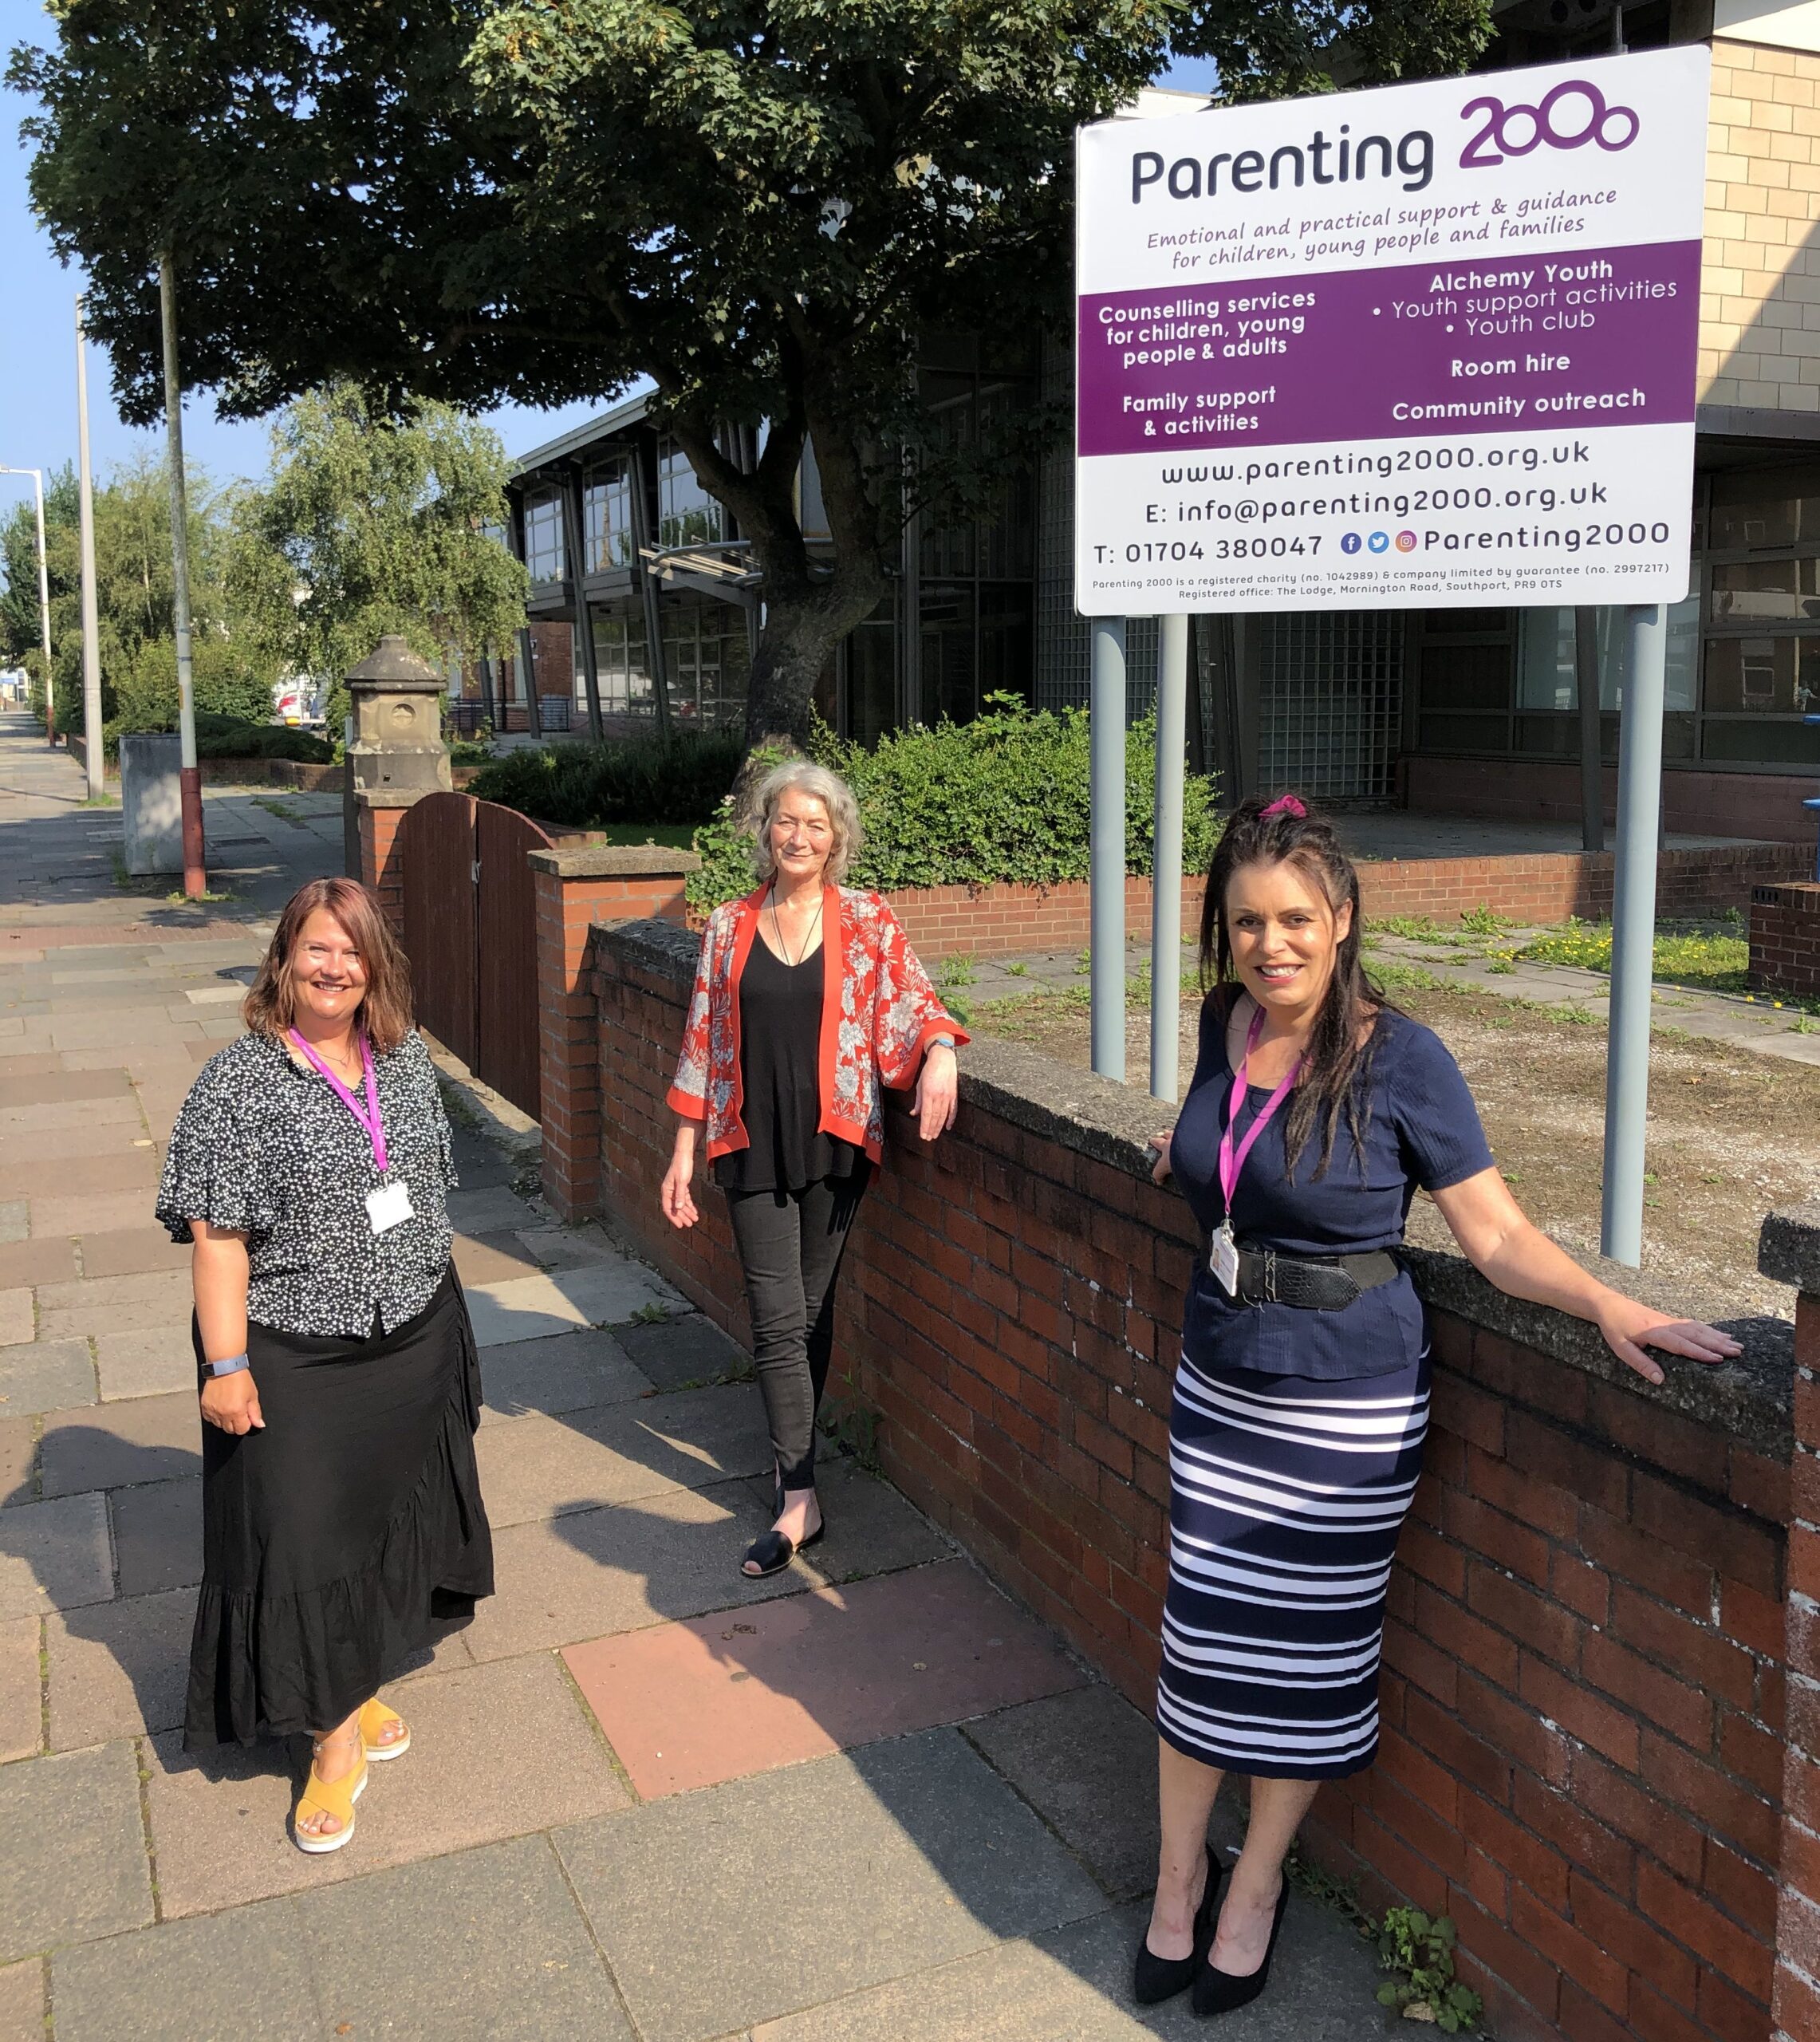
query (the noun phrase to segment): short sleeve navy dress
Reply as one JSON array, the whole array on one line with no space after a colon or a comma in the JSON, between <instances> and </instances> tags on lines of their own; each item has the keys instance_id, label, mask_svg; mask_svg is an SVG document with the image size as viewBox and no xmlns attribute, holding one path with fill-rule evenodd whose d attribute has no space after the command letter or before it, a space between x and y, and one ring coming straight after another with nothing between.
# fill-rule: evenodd
<instances>
[{"instance_id":1,"label":"short sleeve navy dress","mask_svg":"<svg viewBox=\"0 0 1820 2042\"><path fill-rule=\"evenodd\" d=\"M1334 1311L1234 1300L1213 1274L1207 1250L1225 1212L1216 1161L1234 1086L1226 1040L1231 993L1219 989L1203 1004L1196 1070L1174 1132L1171 1168L1196 1218L1203 1244L1188 1303L1172 1412L1172 1539L1156 1720L1160 1735L1187 1755L1217 1768L1266 1777L1337 1778L1366 1768L1377 1753L1378 1669L1389 1567L1420 1472L1428 1415L1429 1375L1423 1308L1405 1271ZM1405 1015L1381 1012L1361 1101L1363 1140L1355 1144L1342 1116L1327 1169L1321 1172L1318 1132L1289 1171L1282 1136L1287 1102L1252 1146L1235 1189L1231 1218L1239 1246L1321 1258L1396 1248L1416 1189L1441 1189L1491 1168L1491 1157L1464 1078L1437 1036ZM1241 1140L1270 1095L1253 1086L1238 1111Z\"/></svg>"}]
</instances>

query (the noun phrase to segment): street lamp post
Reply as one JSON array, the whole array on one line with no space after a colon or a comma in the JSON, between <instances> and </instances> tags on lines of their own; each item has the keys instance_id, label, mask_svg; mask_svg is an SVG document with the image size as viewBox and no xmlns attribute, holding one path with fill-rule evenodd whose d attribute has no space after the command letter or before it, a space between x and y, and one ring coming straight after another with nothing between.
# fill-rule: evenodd
<instances>
[{"instance_id":1,"label":"street lamp post","mask_svg":"<svg viewBox=\"0 0 1820 2042\"><path fill-rule=\"evenodd\" d=\"M90 800L99 801L104 794L104 759L98 625L98 610L93 490L89 440L83 301L79 294L76 301L77 385L77 396L84 727L87 784Z\"/></svg>"},{"instance_id":2,"label":"street lamp post","mask_svg":"<svg viewBox=\"0 0 1820 2042\"><path fill-rule=\"evenodd\" d=\"M0 466L0 473L30 476L33 483L37 525L37 557L42 653L45 668L47 743L55 743L55 712L51 662L51 645L45 531L41 470Z\"/></svg>"},{"instance_id":3,"label":"street lamp post","mask_svg":"<svg viewBox=\"0 0 1820 2042\"><path fill-rule=\"evenodd\" d=\"M187 509L182 436L181 396L178 362L175 271L168 250L160 258L160 302L166 405L174 585L174 622L179 702L180 783L185 896L191 900L200 899L207 890L203 809L195 738L187 548Z\"/></svg>"}]
</instances>

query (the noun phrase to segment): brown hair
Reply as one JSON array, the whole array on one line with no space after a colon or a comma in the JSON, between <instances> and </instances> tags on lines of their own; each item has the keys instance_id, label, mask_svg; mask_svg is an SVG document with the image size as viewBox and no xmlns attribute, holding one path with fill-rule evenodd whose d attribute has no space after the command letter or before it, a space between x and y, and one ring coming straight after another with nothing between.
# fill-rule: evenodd
<instances>
[{"instance_id":1,"label":"brown hair","mask_svg":"<svg viewBox=\"0 0 1820 2042\"><path fill-rule=\"evenodd\" d=\"M354 1019L356 1027L364 1031L376 1054L396 1050L413 1025L409 966L372 893L360 882L344 877L307 881L288 901L241 1011L246 1028L280 1044L293 1018L294 1002L290 974L290 958L306 921L320 909L332 916L358 951L366 974L366 990Z\"/></svg>"},{"instance_id":2,"label":"brown hair","mask_svg":"<svg viewBox=\"0 0 1820 2042\"><path fill-rule=\"evenodd\" d=\"M1203 989L1237 987L1223 908L1230 881L1240 867L1291 863L1310 878L1335 915L1350 905L1350 929L1337 946L1333 975L1307 1043L1304 1078L1293 1094L1284 1130L1286 1156L1291 1170L1319 1122L1322 1149L1317 1177L1326 1172L1342 1112L1355 1144L1361 1145L1370 1113L1368 1079L1377 1045L1376 1015L1392 1005L1360 961L1363 916L1357 873L1330 820L1293 797L1270 801L1259 795L1244 801L1227 822L1211 863L1202 913L1200 954Z\"/></svg>"}]
</instances>

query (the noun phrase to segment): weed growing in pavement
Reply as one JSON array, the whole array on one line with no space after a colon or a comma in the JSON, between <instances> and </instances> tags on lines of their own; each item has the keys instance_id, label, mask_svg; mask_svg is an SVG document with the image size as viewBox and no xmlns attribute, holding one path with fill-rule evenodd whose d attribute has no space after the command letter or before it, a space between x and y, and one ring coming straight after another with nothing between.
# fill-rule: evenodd
<instances>
[{"instance_id":1,"label":"weed growing in pavement","mask_svg":"<svg viewBox=\"0 0 1820 2042\"><path fill-rule=\"evenodd\" d=\"M1386 991L1440 990L1448 984L1421 966L1381 958L1373 960L1372 975Z\"/></svg>"},{"instance_id":2,"label":"weed growing in pavement","mask_svg":"<svg viewBox=\"0 0 1820 2042\"><path fill-rule=\"evenodd\" d=\"M1488 904L1483 903L1463 913L1460 918L1460 928L1471 934L1483 936L1496 935L1515 925L1511 920L1495 913Z\"/></svg>"},{"instance_id":3,"label":"weed growing in pavement","mask_svg":"<svg viewBox=\"0 0 1820 2042\"><path fill-rule=\"evenodd\" d=\"M950 1014L964 1026L973 1019L973 1003L964 996L963 989L976 983L978 974L971 959L957 956L942 959L932 976L934 984Z\"/></svg>"},{"instance_id":4,"label":"weed growing in pavement","mask_svg":"<svg viewBox=\"0 0 1820 2042\"><path fill-rule=\"evenodd\" d=\"M1456 1929L1448 1916L1431 1917L1419 1910L1398 1907L1387 1910L1378 1931L1381 1968L1397 1974L1377 1989L1379 2004L1400 2011L1407 2017L1428 2020L1447 2033L1475 2032L1479 2029L1483 2007L1479 1996L1456 1980L1455 1974ZM1418 2006L1427 2008L1425 2015L1415 2012Z\"/></svg>"},{"instance_id":5,"label":"weed growing in pavement","mask_svg":"<svg viewBox=\"0 0 1820 2042\"><path fill-rule=\"evenodd\" d=\"M856 1379L849 1370L839 1378L847 1394L835 1399L825 1398L817 1424L825 1435L856 1459L863 1470L876 1476L884 1473L880 1446L880 1413L861 1398Z\"/></svg>"},{"instance_id":6,"label":"weed growing in pavement","mask_svg":"<svg viewBox=\"0 0 1820 2042\"><path fill-rule=\"evenodd\" d=\"M1008 976L1022 978L1029 976L1030 968L1027 964L1021 960L1014 960L1007 964L1003 968Z\"/></svg>"},{"instance_id":7,"label":"weed growing in pavement","mask_svg":"<svg viewBox=\"0 0 1820 2042\"><path fill-rule=\"evenodd\" d=\"M652 1301L640 1307L630 1315L630 1323L643 1326L651 1326L668 1323L671 1315L667 1307L660 1303Z\"/></svg>"}]
</instances>

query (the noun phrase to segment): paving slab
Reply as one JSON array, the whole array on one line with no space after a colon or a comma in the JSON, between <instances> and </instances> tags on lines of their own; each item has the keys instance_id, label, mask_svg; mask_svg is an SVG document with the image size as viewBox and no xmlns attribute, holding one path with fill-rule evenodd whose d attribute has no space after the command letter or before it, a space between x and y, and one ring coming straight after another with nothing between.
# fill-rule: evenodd
<instances>
[{"instance_id":1,"label":"paving slab","mask_svg":"<svg viewBox=\"0 0 1820 2042\"><path fill-rule=\"evenodd\" d=\"M108 1403L83 1410L46 1415L40 1449L42 1492L47 1497L200 1475L201 1449L199 1407L193 1391Z\"/></svg>"},{"instance_id":2,"label":"paving slab","mask_svg":"<svg viewBox=\"0 0 1820 2042\"><path fill-rule=\"evenodd\" d=\"M380 1874L357 1884L302 1897L291 1904L305 1933L328 2032L534 2042L587 2037L593 2042L631 2042L633 2032L547 1839L532 1836Z\"/></svg>"},{"instance_id":3,"label":"paving slab","mask_svg":"<svg viewBox=\"0 0 1820 2042\"><path fill-rule=\"evenodd\" d=\"M63 1410L94 1402L97 1394L94 1362L86 1340L65 1339L25 1342L0 1347L0 1413L10 1417Z\"/></svg>"},{"instance_id":4,"label":"paving slab","mask_svg":"<svg viewBox=\"0 0 1820 2042\"><path fill-rule=\"evenodd\" d=\"M510 1230L526 1225L534 1216L531 1206L502 1183L479 1188L459 1188L448 1193L447 1208L451 1225L459 1233L475 1236Z\"/></svg>"},{"instance_id":5,"label":"paving slab","mask_svg":"<svg viewBox=\"0 0 1820 2042\"><path fill-rule=\"evenodd\" d=\"M52 1103L114 1098L130 1101L131 1083L125 1072L117 1068L73 1072L57 1070L55 1057L30 1060L49 1064L51 1067L25 1074L10 1067L0 1073L0 1114L23 1107ZM7 1059L9 1066L27 1059Z\"/></svg>"},{"instance_id":6,"label":"paving slab","mask_svg":"<svg viewBox=\"0 0 1820 2042\"><path fill-rule=\"evenodd\" d=\"M138 1100L129 1089L116 1095L77 1100L0 1106L0 1153L16 1136L43 1133L61 1141L81 1130L85 1139L91 1130L128 1128L135 1134L143 1132ZM102 1146L116 1146L116 1138L109 1135Z\"/></svg>"},{"instance_id":7,"label":"paving slab","mask_svg":"<svg viewBox=\"0 0 1820 2042\"><path fill-rule=\"evenodd\" d=\"M641 1799L652 1800L1076 1688L1086 1678L1046 1628L1022 1614L967 1562L952 1560L841 1588L826 1588L750 1610L657 1626L566 1648L562 1656Z\"/></svg>"},{"instance_id":8,"label":"paving slab","mask_svg":"<svg viewBox=\"0 0 1820 2042\"><path fill-rule=\"evenodd\" d=\"M51 1749L70 1750L177 1727L183 1721L196 1599L193 1589L183 1589L51 1613L45 1620L45 1640L48 1665Z\"/></svg>"},{"instance_id":9,"label":"paving slab","mask_svg":"<svg viewBox=\"0 0 1820 2042\"><path fill-rule=\"evenodd\" d=\"M90 1279L179 1270L188 1275L191 1249L173 1243L163 1226L149 1222L138 1226L83 1233L79 1240L83 1276Z\"/></svg>"},{"instance_id":10,"label":"paving slab","mask_svg":"<svg viewBox=\"0 0 1820 2042\"><path fill-rule=\"evenodd\" d=\"M463 1285L471 1291L480 1287L506 1284L540 1273L545 1266L521 1241L516 1231L506 1230L480 1234L458 1231L453 1243L453 1260Z\"/></svg>"},{"instance_id":11,"label":"paving slab","mask_svg":"<svg viewBox=\"0 0 1820 2042\"><path fill-rule=\"evenodd\" d=\"M320 2042L325 2032L311 1971L310 1951L290 1902L272 1900L199 1920L170 1922L57 1953L51 1964L57 2042Z\"/></svg>"},{"instance_id":12,"label":"paving slab","mask_svg":"<svg viewBox=\"0 0 1820 2042\"><path fill-rule=\"evenodd\" d=\"M825 1534L821 1542L793 1562L793 1571L823 1584L854 1580L955 1555L958 1547L886 1480L867 1473L853 1457L837 1454L823 1442L817 1462L817 1486L824 1516ZM752 1494L769 1521L774 1495L772 1479L767 1473L750 1481Z\"/></svg>"},{"instance_id":13,"label":"paving slab","mask_svg":"<svg viewBox=\"0 0 1820 2042\"><path fill-rule=\"evenodd\" d=\"M0 1513L0 1618L39 1614L53 1608L69 1608L112 1599L113 1573L104 1496L90 1493L22 1504Z\"/></svg>"},{"instance_id":14,"label":"paving slab","mask_svg":"<svg viewBox=\"0 0 1820 2042\"><path fill-rule=\"evenodd\" d=\"M172 1589L193 1587L202 1578L203 1512L200 1474L112 1490L109 1500L119 1593L124 1597L144 1596Z\"/></svg>"},{"instance_id":15,"label":"paving slab","mask_svg":"<svg viewBox=\"0 0 1820 2042\"><path fill-rule=\"evenodd\" d=\"M45 2018L47 2001L45 1961L36 1957L0 1968L0 2042L45 2042L48 2032Z\"/></svg>"},{"instance_id":16,"label":"paving slab","mask_svg":"<svg viewBox=\"0 0 1820 2042\"><path fill-rule=\"evenodd\" d=\"M630 1358L660 1389L674 1390L728 1379L749 1378L754 1374L751 1354L703 1314L690 1312L662 1324L624 1327L616 1335Z\"/></svg>"},{"instance_id":17,"label":"paving slab","mask_svg":"<svg viewBox=\"0 0 1820 2042\"><path fill-rule=\"evenodd\" d=\"M205 1764L182 1752L174 1733L150 1740L148 1795L165 1918L179 1918L254 1898L317 1887L384 1868L624 1809L631 1799L607 1751L553 1657L538 1653L491 1665L423 1675L394 1696L412 1726L412 1751L377 1768L360 1804L356 1839L337 1853L309 1857L291 1843L286 1824L294 1797L293 1776L278 1745L209 1753Z\"/></svg>"},{"instance_id":18,"label":"paving slab","mask_svg":"<svg viewBox=\"0 0 1820 2042\"><path fill-rule=\"evenodd\" d=\"M40 1620L29 1616L0 1620L0 1764L37 1753L43 1747L42 1702L40 1662Z\"/></svg>"},{"instance_id":19,"label":"paving slab","mask_svg":"<svg viewBox=\"0 0 1820 2042\"><path fill-rule=\"evenodd\" d=\"M180 1268L40 1285L37 1290L38 1338L44 1340L139 1330L150 1326L187 1324L193 1310L191 1279L187 1268ZM0 1305L9 1294L0 1291Z\"/></svg>"},{"instance_id":20,"label":"paving slab","mask_svg":"<svg viewBox=\"0 0 1820 2042\"><path fill-rule=\"evenodd\" d=\"M97 1374L103 1403L181 1394L195 1401L197 1393L197 1368L188 1325L181 1323L140 1330L98 1334L94 1338Z\"/></svg>"},{"instance_id":21,"label":"paving slab","mask_svg":"<svg viewBox=\"0 0 1820 2042\"><path fill-rule=\"evenodd\" d=\"M31 1234L35 1237L57 1237L100 1232L136 1227L149 1220L154 1201L154 1187L148 1185L143 1189L102 1191L79 1196L65 1196L61 1189L53 1195L30 1196L29 1203Z\"/></svg>"},{"instance_id":22,"label":"paving slab","mask_svg":"<svg viewBox=\"0 0 1820 2042\"><path fill-rule=\"evenodd\" d=\"M1121 1901L1152 1890L1159 1852L1156 1807L1157 1738L1152 1721L1111 1687L1095 1684L991 1714L965 1725L965 1735L1080 1855L1110 1895Z\"/></svg>"},{"instance_id":23,"label":"paving slab","mask_svg":"<svg viewBox=\"0 0 1820 2042\"><path fill-rule=\"evenodd\" d=\"M153 1913L148 1863L141 1823L136 1761L131 1745L118 1742L89 1751L24 1760L0 1769L0 1962L135 1928L151 1921Z\"/></svg>"},{"instance_id":24,"label":"paving slab","mask_svg":"<svg viewBox=\"0 0 1820 2042\"><path fill-rule=\"evenodd\" d=\"M698 1491L673 1488L628 1504L502 1528L494 1535L496 1595L480 1604L464 1638L472 1657L483 1662L588 1639L610 1632L799 1592L809 1584L793 1571L748 1583L739 1571L743 1548L770 1521L741 1483Z\"/></svg>"},{"instance_id":25,"label":"paving slab","mask_svg":"<svg viewBox=\"0 0 1820 2042\"><path fill-rule=\"evenodd\" d=\"M0 1417L0 1508L37 1499L37 1425L31 1417Z\"/></svg>"},{"instance_id":26,"label":"paving slab","mask_svg":"<svg viewBox=\"0 0 1820 2042\"><path fill-rule=\"evenodd\" d=\"M71 1156L59 1160L53 1175L58 1197L119 1196L131 1189L141 1189L145 1196L140 1216L149 1208L161 1167L161 1158L152 1145L135 1146L112 1157ZM48 1172L41 1165L0 1163L0 1198L37 1200L44 1192Z\"/></svg>"},{"instance_id":27,"label":"paving slab","mask_svg":"<svg viewBox=\"0 0 1820 2042\"><path fill-rule=\"evenodd\" d=\"M23 1200L10 1200L0 1204L0 1241L12 1243L26 1239L30 1232L29 1216L30 1212L29 1202Z\"/></svg>"},{"instance_id":28,"label":"paving slab","mask_svg":"<svg viewBox=\"0 0 1820 2042\"><path fill-rule=\"evenodd\" d=\"M654 1390L651 1380L628 1359L616 1334L591 1328L533 1341L502 1344L486 1348L480 1360L484 1401L482 1425L535 1414L550 1416L648 1397Z\"/></svg>"},{"instance_id":29,"label":"paving slab","mask_svg":"<svg viewBox=\"0 0 1820 2042\"><path fill-rule=\"evenodd\" d=\"M599 1229L590 1225L569 1228L546 1226L520 1228L516 1238L542 1267L553 1270L577 1268L615 1259L620 1252Z\"/></svg>"},{"instance_id":30,"label":"paving slab","mask_svg":"<svg viewBox=\"0 0 1820 2042\"><path fill-rule=\"evenodd\" d=\"M695 1391L546 1417L533 1415L484 1428L477 1439L477 1457L490 1516L497 1527L629 1500L677 1486L700 1487L769 1468L773 1461L755 1386Z\"/></svg>"},{"instance_id":31,"label":"paving slab","mask_svg":"<svg viewBox=\"0 0 1820 2042\"><path fill-rule=\"evenodd\" d=\"M817 1995L830 1998L947 1961L998 1941L1076 1919L1104 1908L1099 1889L953 1731L936 1730L640 1807L619 1819L557 1833L555 1843L641 2032L653 2042L700 2042L802 2007L810 1981ZM779 1890L780 1852L789 1854L788 1892ZM789 1852L790 1839L813 1839L813 1848Z\"/></svg>"},{"instance_id":32,"label":"paving slab","mask_svg":"<svg viewBox=\"0 0 1820 2042\"><path fill-rule=\"evenodd\" d=\"M577 1327L624 1323L643 1309L680 1309L683 1301L654 1271L623 1257L564 1271L545 1271L510 1281L474 1287L467 1294L477 1340L482 1346L559 1334Z\"/></svg>"},{"instance_id":33,"label":"paving slab","mask_svg":"<svg viewBox=\"0 0 1820 2042\"><path fill-rule=\"evenodd\" d=\"M67 1239L29 1239L0 1244L0 1288L29 1287L39 1283L73 1280L79 1274L73 1243Z\"/></svg>"},{"instance_id":34,"label":"paving slab","mask_svg":"<svg viewBox=\"0 0 1820 2042\"><path fill-rule=\"evenodd\" d=\"M33 1311L33 1291L28 1287L0 1288L0 1347L12 1347L30 1342L41 1335L45 1340L56 1339L65 1329L41 1326Z\"/></svg>"}]
</instances>

